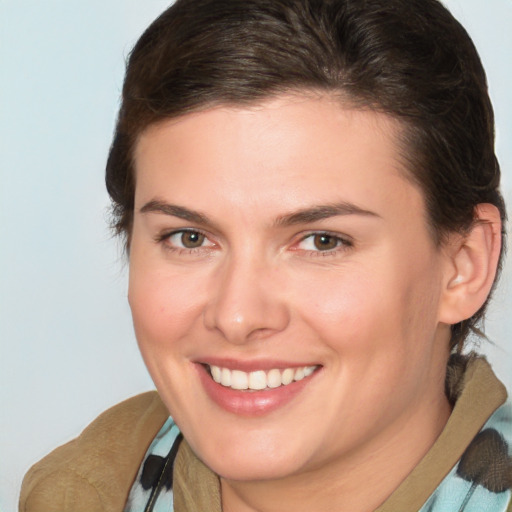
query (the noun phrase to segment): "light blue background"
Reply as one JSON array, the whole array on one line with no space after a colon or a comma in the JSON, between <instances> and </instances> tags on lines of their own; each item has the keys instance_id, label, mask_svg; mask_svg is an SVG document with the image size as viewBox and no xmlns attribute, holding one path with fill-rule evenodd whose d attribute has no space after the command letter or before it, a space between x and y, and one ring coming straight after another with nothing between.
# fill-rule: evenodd
<instances>
[{"instance_id":1,"label":"light blue background","mask_svg":"<svg viewBox=\"0 0 512 512\"><path fill-rule=\"evenodd\" d=\"M126 299L126 266L119 248L107 229L108 198L104 189L104 165L113 128L123 76L124 60L140 32L169 2L165 0L0 0L0 455L0 511L15 512L21 478L29 466L53 448L77 435L102 410L122 399L153 387L138 354ZM512 0L449 0L447 4L472 35L487 69L498 125L498 152L504 173L504 192L510 207L512 203L512 36ZM498 346L484 346L502 379L512 385L512 264L508 265L494 300L486 329Z\"/></svg>"}]
</instances>

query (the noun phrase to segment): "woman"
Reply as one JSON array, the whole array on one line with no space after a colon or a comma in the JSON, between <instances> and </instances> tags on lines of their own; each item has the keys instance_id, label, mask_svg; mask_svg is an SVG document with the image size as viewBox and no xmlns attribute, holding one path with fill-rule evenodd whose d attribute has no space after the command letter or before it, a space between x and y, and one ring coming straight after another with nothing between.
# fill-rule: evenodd
<instances>
[{"instance_id":1,"label":"woman","mask_svg":"<svg viewBox=\"0 0 512 512\"><path fill-rule=\"evenodd\" d=\"M22 491L21 510L120 510L297 511L506 511L511 504L510 411L504 388L481 357L461 355L464 342L482 317L501 264L506 209L499 191L499 167L494 154L493 115L479 58L466 32L436 0L248 0L179 0L150 26L134 48L129 60L117 128L107 166L107 187L114 204L116 229L126 240L130 264L129 299L140 349L159 393L139 396L104 413L76 440L52 453L29 472Z\"/></svg>"}]
</instances>

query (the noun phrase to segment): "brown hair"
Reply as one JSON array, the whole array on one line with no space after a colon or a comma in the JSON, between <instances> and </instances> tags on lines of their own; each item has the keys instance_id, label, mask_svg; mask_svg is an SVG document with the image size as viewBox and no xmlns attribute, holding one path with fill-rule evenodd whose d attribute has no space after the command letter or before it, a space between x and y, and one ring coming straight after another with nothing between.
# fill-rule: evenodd
<instances>
[{"instance_id":1,"label":"brown hair","mask_svg":"<svg viewBox=\"0 0 512 512\"><path fill-rule=\"evenodd\" d=\"M474 223L474 208L480 203L491 203L498 207L504 225L506 217L504 202L499 190L500 170L494 151L494 115L488 94L485 73L474 45L465 30L437 0L178 0L151 24L138 41L129 57L117 125L106 168L106 184L113 203L115 228L129 240L133 216L135 184L133 161L134 147L141 132L151 124L219 104L249 104L280 93L299 90L318 90L340 95L359 106L384 112L400 120L404 129L403 152L411 178L423 191L433 237L439 244L447 232L464 232ZM452 327L451 347L461 346L483 315L487 303L472 317Z\"/></svg>"}]
</instances>

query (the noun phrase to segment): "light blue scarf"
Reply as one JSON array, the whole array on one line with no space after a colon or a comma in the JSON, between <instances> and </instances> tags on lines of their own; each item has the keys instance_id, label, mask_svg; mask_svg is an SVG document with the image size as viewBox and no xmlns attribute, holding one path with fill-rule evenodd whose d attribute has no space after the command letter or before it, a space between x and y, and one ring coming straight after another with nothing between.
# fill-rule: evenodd
<instances>
[{"instance_id":1,"label":"light blue scarf","mask_svg":"<svg viewBox=\"0 0 512 512\"><path fill-rule=\"evenodd\" d=\"M149 447L142 462L125 507L124 512L173 512L172 472L174 461L182 436L178 428L170 416L160 430Z\"/></svg>"},{"instance_id":2,"label":"light blue scarf","mask_svg":"<svg viewBox=\"0 0 512 512\"><path fill-rule=\"evenodd\" d=\"M511 500L512 476L512 407L508 401L494 413L468 447L459 461L437 488L422 507L419 512L506 512Z\"/></svg>"}]
</instances>

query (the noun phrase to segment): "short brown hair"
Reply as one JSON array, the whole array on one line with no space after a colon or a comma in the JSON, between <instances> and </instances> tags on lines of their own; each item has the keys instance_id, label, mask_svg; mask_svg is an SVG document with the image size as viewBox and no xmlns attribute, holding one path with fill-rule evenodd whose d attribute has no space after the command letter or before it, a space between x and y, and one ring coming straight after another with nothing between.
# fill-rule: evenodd
<instances>
[{"instance_id":1,"label":"short brown hair","mask_svg":"<svg viewBox=\"0 0 512 512\"><path fill-rule=\"evenodd\" d=\"M106 168L106 184L113 203L115 229L129 238L133 217L135 185L133 154L139 135L151 124L219 104L250 104L281 93L304 90L318 90L340 95L359 106L386 113L399 120L404 128L403 152L411 178L424 193L431 231L438 244L448 232L464 232L472 226L476 204L490 203L499 208L504 226L506 216L505 205L499 190L500 170L494 151L494 114L487 90L486 76L476 50L468 34L438 0L178 0L151 24L138 41L129 57L117 125ZM472 317L452 327L451 348L461 344L484 314L487 303Z\"/></svg>"}]
</instances>

